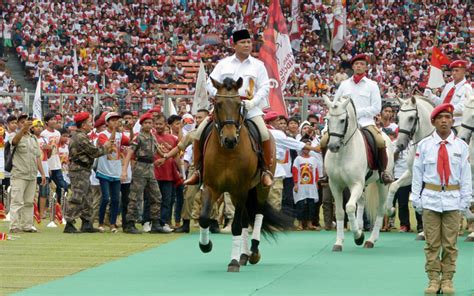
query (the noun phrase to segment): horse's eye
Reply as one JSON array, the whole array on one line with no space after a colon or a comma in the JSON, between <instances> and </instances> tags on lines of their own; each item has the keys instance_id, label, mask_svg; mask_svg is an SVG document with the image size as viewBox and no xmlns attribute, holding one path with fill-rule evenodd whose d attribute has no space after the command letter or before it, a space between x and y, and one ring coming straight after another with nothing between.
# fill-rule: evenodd
<instances>
[{"instance_id":1,"label":"horse's eye","mask_svg":"<svg viewBox=\"0 0 474 296\"><path fill-rule=\"evenodd\" d=\"M409 120L410 122L414 120L414 117L412 116L408 118L410 119Z\"/></svg>"},{"instance_id":2,"label":"horse's eye","mask_svg":"<svg viewBox=\"0 0 474 296\"><path fill-rule=\"evenodd\" d=\"M340 123L344 123L345 121L345 119L341 119L340 122Z\"/></svg>"}]
</instances>

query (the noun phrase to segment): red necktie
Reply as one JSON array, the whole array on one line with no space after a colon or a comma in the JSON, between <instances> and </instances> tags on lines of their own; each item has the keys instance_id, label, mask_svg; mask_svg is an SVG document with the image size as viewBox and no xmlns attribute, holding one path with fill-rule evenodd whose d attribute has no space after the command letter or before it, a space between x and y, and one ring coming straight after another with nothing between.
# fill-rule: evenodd
<instances>
[{"instance_id":1,"label":"red necktie","mask_svg":"<svg viewBox=\"0 0 474 296\"><path fill-rule=\"evenodd\" d=\"M441 185L449 185L450 170L449 159L446 146L447 141L441 141L440 143L440 147L438 153L437 170L440 177Z\"/></svg>"},{"instance_id":2,"label":"red necktie","mask_svg":"<svg viewBox=\"0 0 474 296\"><path fill-rule=\"evenodd\" d=\"M452 98L455 92L456 86L453 86L449 91L443 101L443 105L445 103L451 103Z\"/></svg>"}]
</instances>

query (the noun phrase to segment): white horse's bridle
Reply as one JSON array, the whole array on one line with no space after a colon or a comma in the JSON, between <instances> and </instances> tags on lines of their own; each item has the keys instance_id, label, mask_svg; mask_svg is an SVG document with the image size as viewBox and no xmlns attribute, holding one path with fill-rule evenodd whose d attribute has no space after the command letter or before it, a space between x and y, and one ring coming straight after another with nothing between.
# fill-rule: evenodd
<instances>
[{"instance_id":1,"label":"white horse's bridle","mask_svg":"<svg viewBox=\"0 0 474 296\"><path fill-rule=\"evenodd\" d=\"M330 114L330 116L334 116L336 117L340 116L344 114L346 115L345 120L345 124L344 129L342 133L339 133L331 132L328 124L328 133L329 137L333 136L336 137L341 138L342 141L345 137L347 132L349 121L349 114L347 110L347 108L343 113L337 114ZM346 141L342 143L344 147L350 140L354 135L358 129L357 124L356 125L354 129L354 130L350 136ZM353 101L351 100L350 102L353 108L355 115L356 120L357 116L355 106L353 105Z\"/></svg>"},{"instance_id":2,"label":"white horse's bridle","mask_svg":"<svg viewBox=\"0 0 474 296\"><path fill-rule=\"evenodd\" d=\"M411 109L405 110L400 109L399 112L407 112L414 111L415 113L415 120L410 130L401 129L400 128L398 132L407 135L410 141L414 140L413 139L413 137L416 132L417 127L421 126L420 125L419 117L418 112L418 108L415 104L415 108Z\"/></svg>"}]
</instances>

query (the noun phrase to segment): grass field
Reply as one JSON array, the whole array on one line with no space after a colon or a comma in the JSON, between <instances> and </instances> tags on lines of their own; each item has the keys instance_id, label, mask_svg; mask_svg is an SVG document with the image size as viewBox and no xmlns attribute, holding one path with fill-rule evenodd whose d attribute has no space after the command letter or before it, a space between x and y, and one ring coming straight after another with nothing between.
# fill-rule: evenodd
<instances>
[{"instance_id":1,"label":"grass field","mask_svg":"<svg viewBox=\"0 0 474 296\"><path fill-rule=\"evenodd\" d=\"M13 241L0 241L0 295L6 295L42 283L73 274L88 268L160 245L175 239L181 235L175 234L156 234L128 235L121 232L114 234L110 233L98 234L85 234L71 235L62 233L63 226L56 228L47 228L44 219L42 225L38 227L41 233L23 233L15 235L17 239ZM0 232L8 232L8 223L0 221Z\"/></svg>"}]
</instances>

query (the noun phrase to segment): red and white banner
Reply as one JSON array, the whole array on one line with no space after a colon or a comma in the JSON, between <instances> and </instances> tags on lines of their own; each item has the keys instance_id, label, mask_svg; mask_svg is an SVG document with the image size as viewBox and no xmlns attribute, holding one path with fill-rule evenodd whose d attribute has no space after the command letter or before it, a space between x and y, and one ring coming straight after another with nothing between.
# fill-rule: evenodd
<instances>
[{"instance_id":1,"label":"red and white banner","mask_svg":"<svg viewBox=\"0 0 474 296\"><path fill-rule=\"evenodd\" d=\"M244 18L244 23L250 25L250 21L251 21L255 4L255 1L253 0L245 0L242 6L242 11Z\"/></svg>"},{"instance_id":2,"label":"red and white banner","mask_svg":"<svg viewBox=\"0 0 474 296\"><path fill-rule=\"evenodd\" d=\"M432 52L428 81L427 83L427 87L432 88L437 88L442 87L445 83L442 70L442 65L450 64L449 58L440 51L437 47L433 47Z\"/></svg>"},{"instance_id":3,"label":"red and white banner","mask_svg":"<svg viewBox=\"0 0 474 296\"><path fill-rule=\"evenodd\" d=\"M285 19L280 6L279 0L272 0L269 5L267 28L265 29L263 38L264 42L259 53L259 57L264 63L266 67L270 81L270 89L269 98L270 108L274 111L283 115L287 115L286 107L283 96L283 92L287 81L294 69L295 61L292 51L288 32Z\"/></svg>"},{"instance_id":4,"label":"red and white banner","mask_svg":"<svg viewBox=\"0 0 474 296\"><path fill-rule=\"evenodd\" d=\"M332 42L331 47L336 53L339 52L344 45L345 41L347 27L346 20L346 10L345 1L337 1L334 11L334 24L332 38Z\"/></svg>"}]
</instances>

